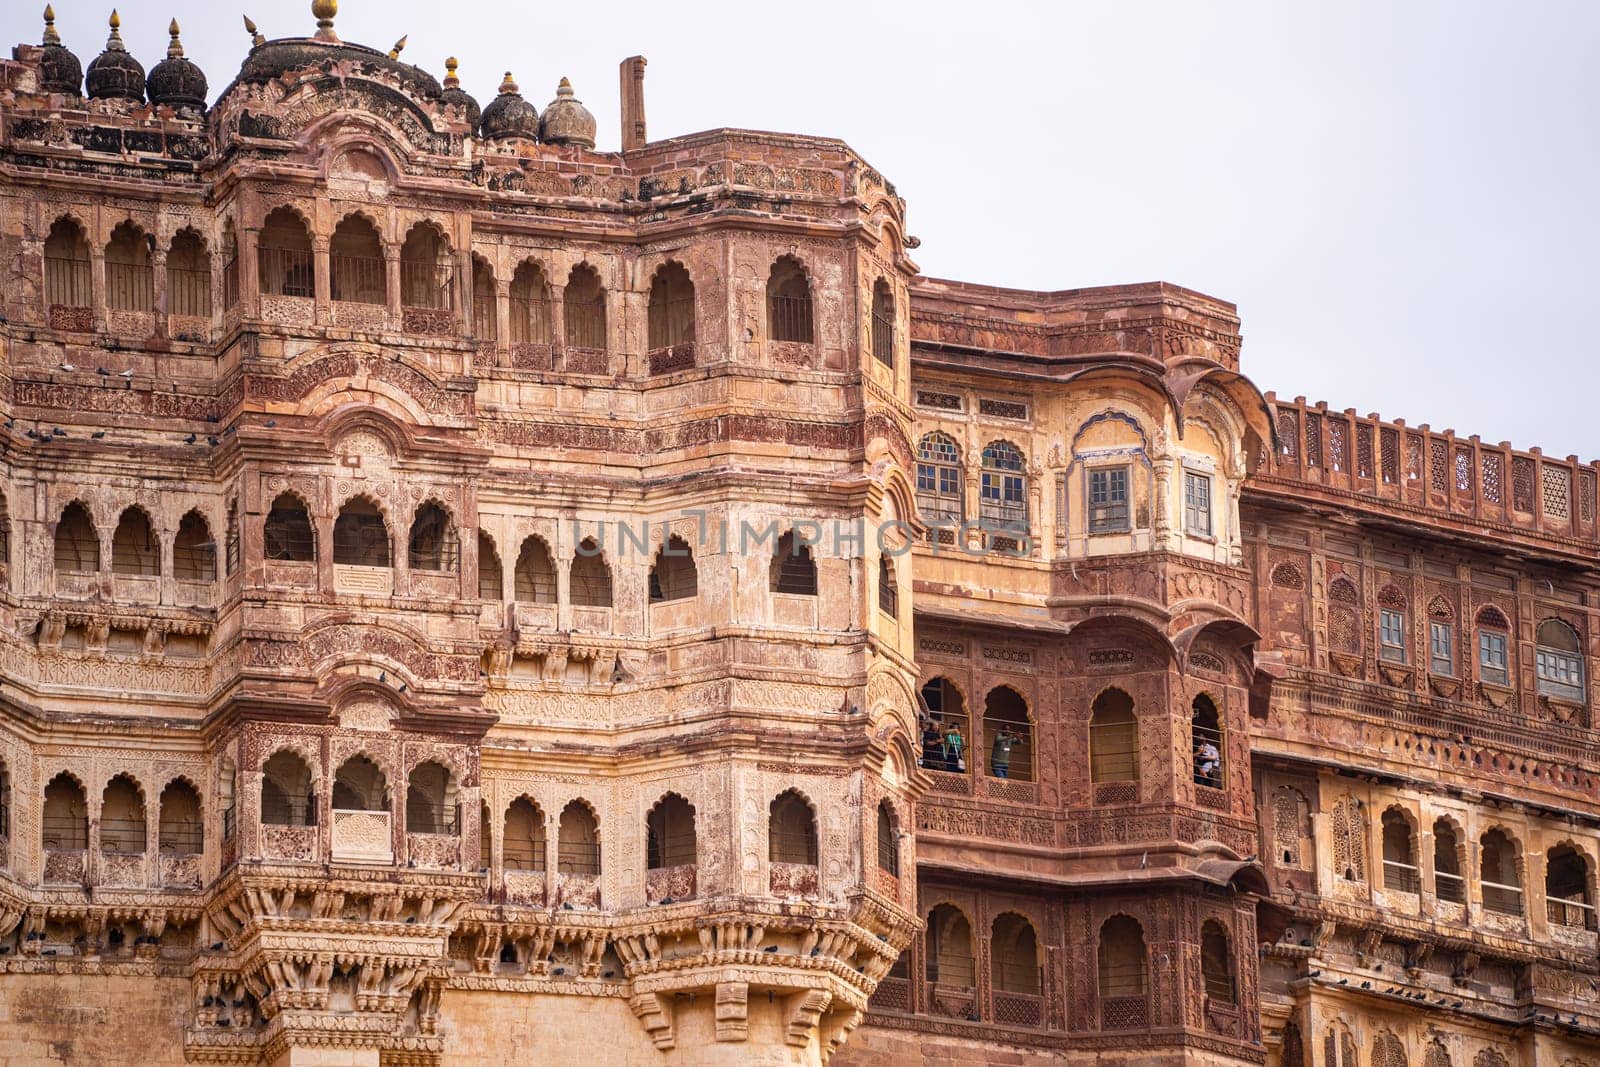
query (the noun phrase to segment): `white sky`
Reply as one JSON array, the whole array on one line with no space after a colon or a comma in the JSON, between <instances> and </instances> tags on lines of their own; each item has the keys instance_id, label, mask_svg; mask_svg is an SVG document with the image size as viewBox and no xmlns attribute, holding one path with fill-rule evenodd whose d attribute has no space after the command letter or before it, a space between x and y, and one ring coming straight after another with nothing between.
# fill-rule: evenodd
<instances>
[{"instance_id":1,"label":"white sky","mask_svg":"<svg viewBox=\"0 0 1600 1067\"><path fill-rule=\"evenodd\" d=\"M461 58L464 86L485 104L507 68L541 109L564 74L599 120L601 149L618 146L617 63L631 53L649 57L645 94L652 138L731 125L844 137L907 197L918 263L930 275L1043 290L1164 279L1237 302L1244 324L1243 369L1263 388L1548 452L1600 458L1600 433L1582 412L1600 391L1594 341L1581 324L1599 274L1600 3L1346 0L1318 5L1261 0L939 3L740 2L519 4L496 0L346 0L336 26L345 39L383 48L408 32L407 59L442 77L445 55ZM239 12L248 11L269 38L310 34L309 0L122 0L124 39L148 69L164 56L169 16L181 19L187 53L207 71L213 96L231 80L248 47ZM104 44L108 3L58 0L58 28L86 65ZM0 40L37 42L43 0L10 0L0 21Z\"/></svg>"}]
</instances>

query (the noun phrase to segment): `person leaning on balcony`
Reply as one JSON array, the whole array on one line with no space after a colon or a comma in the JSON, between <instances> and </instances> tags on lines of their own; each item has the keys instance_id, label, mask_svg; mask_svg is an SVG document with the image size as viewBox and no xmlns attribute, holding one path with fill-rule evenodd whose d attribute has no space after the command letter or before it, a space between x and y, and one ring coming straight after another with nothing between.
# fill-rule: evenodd
<instances>
[{"instance_id":1,"label":"person leaning on balcony","mask_svg":"<svg viewBox=\"0 0 1600 1067\"><path fill-rule=\"evenodd\" d=\"M1012 747L1016 740L1017 736L1002 728L996 737L991 751L990 764L992 777L1003 778L1008 778L1010 756Z\"/></svg>"},{"instance_id":2,"label":"person leaning on balcony","mask_svg":"<svg viewBox=\"0 0 1600 1067\"><path fill-rule=\"evenodd\" d=\"M1220 752L1216 745L1208 739L1203 739L1196 745L1195 756L1196 773L1195 778L1197 784L1216 786L1220 784L1217 775L1220 764Z\"/></svg>"},{"instance_id":3,"label":"person leaning on balcony","mask_svg":"<svg viewBox=\"0 0 1600 1067\"><path fill-rule=\"evenodd\" d=\"M925 723L922 734L922 752L921 765L928 768L942 769L945 761L942 735L935 724L930 720Z\"/></svg>"},{"instance_id":4,"label":"person leaning on balcony","mask_svg":"<svg viewBox=\"0 0 1600 1067\"><path fill-rule=\"evenodd\" d=\"M964 770L964 761L962 755L965 741L957 725L953 723L948 727L944 737L944 755L945 769L955 771Z\"/></svg>"}]
</instances>

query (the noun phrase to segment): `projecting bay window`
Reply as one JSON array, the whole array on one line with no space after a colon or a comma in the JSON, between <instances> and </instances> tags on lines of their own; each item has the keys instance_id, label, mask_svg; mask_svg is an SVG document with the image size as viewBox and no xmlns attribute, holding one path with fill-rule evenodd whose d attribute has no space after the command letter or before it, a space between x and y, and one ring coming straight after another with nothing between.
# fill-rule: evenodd
<instances>
[{"instance_id":1,"label":"projecting bay window","mask_svg":"<svg viewBox=\"0 0 1600 1067\"><path fill-rule=\"evenodd\" d=\"M1094 469L1088 472L1089 533L1094 534L1126 531L1130 528L1128 499L1129 479L1129 468L1125 466Z\"/></svg>"},{"instance_id":2,"label":"projecting bay window","mask_svg":"<svg viewBox=\"0 0 1600 1067\"><path fill-rule=\"evenodd\" d=\"M1454 675L1453 658L1453 632L1450 624L1442 622L1430 622L1430 670L1433 674L1446 677Z\"/></svg>"},{"instance_id":3,"label":"projecting bay window","mask_svg":"<svg viewBox=\"0 0 1600 1067\"><path fill-rule=\"evenodd\" d=\"M1391 662L1402 663L1406 662L1405 637L1405 613L1400 611L1391 609L1381 609L1379 622L1380 654L1383 659Z\"/></svg>"},{"instance_id":4,"label":"projecting bay window","mask_svg":"<svg viewBox=\"0 0 1600 1067\"><path fill-rule=\"evenodd\" d=\"M1212 536L1211 478L1207 475L1185 471L1184 488L1184 506L1185 530L1190 535L1206 537Z\"/></svg>"}]
</instances>

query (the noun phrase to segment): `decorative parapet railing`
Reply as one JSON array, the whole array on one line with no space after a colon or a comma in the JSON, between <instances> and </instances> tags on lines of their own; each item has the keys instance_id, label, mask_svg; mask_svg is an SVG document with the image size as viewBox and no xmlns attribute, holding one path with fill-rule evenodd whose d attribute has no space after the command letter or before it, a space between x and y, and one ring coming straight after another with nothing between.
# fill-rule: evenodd
<instances>
[{"instance_id":1,"label":"decorative parapet railing","mask_svg":"<svg viewBox=\"0 0 1600 1067\"><path fill-rule=\"evenodd\" d=\"M1374 414L1359 417L1354 410L1332 411L1323 403L1308 405L1303 397L1284 402L1269 392L1266 398L1274 413L1279 442L1270 463L1260 472L1267 478L1317 485L1443 517L1481 524L1501 524L1523 532L1600 544L1600 527L1597 523L1597 485L1600 481L1600 462L1580 463L1575 456L1559 459L1543 455L1537 448L1521 452L1504 443L1490 445L1476 437L1457 437L1453 431L1435 432L1426 424L1410 428L1403 420L1387 421Z\"/></svg>"},{"instance_id":2,"label":"decorative parapet railing","mask_svg":"<svg viewBox=\"0 0 1600 1067\"><path fill-rule=\"evenodd\" d=\"M390 812L379 811L334 809L332 813L332 860L339 862L390 864L394 862Z\"/></svg>"}]
</instances>

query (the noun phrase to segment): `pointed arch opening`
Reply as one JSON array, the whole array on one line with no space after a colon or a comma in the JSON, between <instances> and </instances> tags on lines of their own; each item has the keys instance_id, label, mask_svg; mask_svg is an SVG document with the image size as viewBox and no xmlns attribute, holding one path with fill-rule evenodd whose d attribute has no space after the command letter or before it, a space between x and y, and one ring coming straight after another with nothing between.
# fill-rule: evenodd
<instances>
[{"instance_id":1,"label":"pointed arch opening","mask_svg":"<svg viewBox=\"0 0 1600 1067\"><path fill-rule=\"evenodd\" d=\"M1568 929L1596 930L1596 921L1593 870L1589 857L1571 845L1563 844L1550 850L1547 856L1545 889L1547 918L1552 926Z\"/></svg>"},{"instance_id":2,"label":"pointed arch opening","mask_svg":"<svg viewBox=\"0 0 1600 1067\"><path fill-rule=\"evenodd\" d=\"M1147 954L1141 925L1132 917L1119 914L1106 920L1100 930L1098 946L1098 987L1102 1030L1139 1029L1148 1025Z\"/></svg>"},{"instance_id":3,"label":"pointed arch opening","mask_svg":"<svg viewBox=\"0 0 1600 1067\"><path fill-rule=\"evenodd\" d=\"M1413 827L1407 815L1397 807L1389 807L1381 816L1384 889L1413 893L1419 892L1419 879L1415 856Z\"/></svg>"},{"instance_id":4,"label":"pointed arch opening","mask_svg":"<svg viewBox=\"0 0 1600 1067\"><path fill-rule=\"evenodd\" d=\"M685 539L671 534L658 552L649 575L649 600L652 604L692 598L697 595L697 570L691 549Z\"/></svg>"},{"instance_id":5,"label":"pointed arch opening","mask_svg":"<svg viewBox=\"0 0 1600 1067\"><path fill-rule=\"evenodd\" d=\"M976 987L976 961L971 926L965 914L951 904L939 904L928 913L925 956L928 982L936 986L958 991L970 991ZM936 1010L941 1006L939 993L935 991L934 998Z\"/></svg>"},{"instance_id":6,"label":"pointed arch opening","mask_svg":"<svg viewBox=\"0 0 1600 1067\"><path fill-rule=\"evenodd\" d=\"M1193 779L1195 784L1217 789L1226 788L1226 751L1222 720L1215 702L1208 694L1202 693L1195 697L1191 706L1191 749L1193 764Z\"/></svg>"},{"instance_id":7,"label":"pointed arch opening","mask_svg":"<svg viewBox=\"0 0 1600 1067\"><path fill-rule=\"evenodd\" d=\"M163 789L159 800L158 848L160 853L166 855L199 855L203 850L203 825L199 793L191 783L183 779L175 779Z\"/></svg>"},{"instance_id":8,"label":"pointed arch opening","mask_svg":"<svg viewBox=\"0 0 1600 1067\"><path fill-rule=\"evenodd\" d=\"M312 779L309 767L298 753L285 749L274 753L263 765L260 808L260 820L265 825L303 827L315 825L317 808L312 791Z\"/></svg>"},{"instance_id":9,"label":"pointed arch opening","mask_svg":"<svg viewBox=\"0 0 1600 1067\"><path fill-rule=\"evenodd\" d=\"M575 266L570 272L563 296L563 306L566 347L604 351L607 346L606 292L599 275L594 268L585 263Z\"/></svg>"},{"instance_id":10,"label":"pointed arch opening","mask_svg":"<svg viewBox=\"0 0 1600 1067\"><path fill-rule=\"evenodd\" d=\"M428 501L417 509L410 531L408 550L408 566L414 571L457 573L460 562L460 544L455 525L448 511L435 501Z\"/></svg>"},{"instance_id":11,"label":"pointed arch opening","mask_svg":"<svg viewBox=\"0 0 1600 1067\"><path fill-rule=\"evenodd\" d=\"M814 339L812 299L808 277L798 259L786 255L777 259L772 268L767 283L768 335L772 341L812 344Z\"/></svg>"},{"instance_id":12,"label":"pointed arch opening","mask_svg":"<svg viewBox=\"0 0 1600 1067\"><path fill-rule=\"evenodd\" d=\"M606 562L600 547L593 538L586 538L580 545L572 564L570 575L570 596L572 604L577 607L611 608L613 601L613 594L611 568Z\"/></svg>"},{"instance_id":13,"label":"pointed arch opening","mask_svg":"<svg viewBox=\"0 0 1600 1067\"><path fill-rule=\"evenodd\" d=\"M1019 692L1008 686L998 686L987 693L982 727L988 746L987 772L990 777L1030 782L1035 778L1033 732L1026 701Z\"/></svg>"},{"instance_id":14,"label":"pointed arch opening","mask_svg":"<svg viewBox=\"0 0 1600 1067\"><path fill-rule=\"evenodd\" d=\"M173 316L209 319L212 313L211 286L211 257L204 239L194 228L186 227L174 235L168 252L166 266L166 289L168 313Z\"/></svg>"},{"instance_id":15,"label":"pointed arch opening","mask_svg":"<svg viewBox=\"0 0 1600 1067\"><path fill-rule=\"evenodd\" d=\"M45 300L48 305L76 308L92 308L91 256L83 227L74 219L64 217L54 220L44 244L44 282Z\"/></svg>"},{"instance_id":16,"label":"pointed arch opening","mask_svg":"<svg viewBox=\"0 0 1600 1067\"><path fill-rule=\"evenodd\" d=\"M891 803L885 799L880 801L877 807L876 830L878 868L890 876L899 877L900 869L898 819Z\"/></svg>"},{"instance_id":17,"label":"pointed arch opening","mask_svg":"<svg viewBox=\"0 0 1600 1067\"><path fill-rule=\"evenodd\" d=\"M160 574L160 547L148 515L141 507L129 507L123 511L113 537L113 571L116 575L151 577Z\"/></svg>"},{"instance_id":18,"label":"pointed arch opening","mask_svg":"<svg viewBox=\"0 0 1600 1067\"><path fill-rule=\"evenodd\" d=\"M769 573L770 588L772 592L791 595L816 597L817 593L817 572L810 546L792 529L779 536Z\"/></svg>"},{"instance_id":19,"label":"pointed arch opening","mask_svg":"<svg viewBox=\"0 0 1600 1067\"><path fill-rule=\"evenodd\" d=\"M956 773L966 771L965 748L972 729L961 691L948 678L936 677L925 682L921 690L922 700L928 711L928 718L923 722L922 745L922 766L928 769Z\"/></svg>"},{"instance_id":20,"label":"pointed arch opening","mask_svg":"<svg viewBox=\"0 0 1600 1067\"><path fill-rule=\"evenodd\" d=\"M940 432L931 432L923 436L918 447L916 498L918 509L925 521L934 524L958 526L964 521L963 483L959 445L950 435Z\"/></svg>"},{"instance_id":21,"label":"pointed arch opening","mask_svg":"<svg viewBox=\"0 0 1600 1067\"><path fill-rule=\"evenodd\" d=\"M363 754L357 754L345 760L336 773L332 790L332 807L337 810L387 812L390 807L386 775L374 760Z\"/></svg>"},{"instance_id":22,"label":"pointed arch opening","mask_svg":"<svg viewBox=\"0 0 1600 1067\"><path fill-rule=\"evenodd\" d=\"M1236 993L1233 956L1227 931L1219 921L1208 920L1202 925L1201 938L1201 962L1203 991L1209 1004L1233 1006L1237 999Z\"/></svg>"},{"instance_id":23,"label":"pointed arch opening","mask_svg":"<svg viewBox=\"0 0 1600 1067\"><path fill-rule=\"evenodd\" d=\"M601 858L597 819L591 808L582 800L573 800L562 810L558 830L558 873L597 877L601 872Z\"/></svg>"},{"instance_id":24,"label":"pointed arch opening","mask_svg":"<svg viewBox=\"0 0 1600 1067\"><path fill-rule=\"evenodd\" d=\"M355 497L345 503L338 514L333 533L333 554L334 564L386 568L391 565L391 548L388 530L383 515L374 502L364 497Z\"/></svg>"},{"instance_id":25,"label":"pointed arch opening","mask_svg":"<svg viewBox=\"0 0 1600 1067\"><path fill-rule=\"evenodd\" d=\"M1475 620L1478 633L1479 680L1495 685L1506 686L1510 685L1510 675L1508 649L1510 627L1505 615L1491 605L1486 605L1478 612Z\"/></svg>"},{"instance_id":26,"label":"pointed arch opening","mask_svg":"<svg viewBox=\"0 0 1600 1067\"><path fill-rule=\"evenodd\" d=\"M818 861L818 847L815 815L809 803L795 790L787 790L776 797L769 806L769 862L776 863L815 866Z\"/></svg>"},{"instance_id":27,"label":"pointed arch opening","mask_svg":"<svg viewBox=\"0 0 1600 1067\"><path fill-rule=\"evenodd\" d=\"M521 547L514 572L514 584L515 600L525 603L554 604L557 599L557 580L555 566L548 547L542 538L534 535L525 539Z\"/></svg>"},{"instance_id":28,"label":"pointed arch opening","mask_svg":"<svg viewBox=\"0 0 1600 1067\"><path fill-rule=\"evenodd\" d=\"M409 229L401 249L401 299L403 307L431 310L449 311L454 309L454 257L448 241L436 225L430 222L417 222Z\"/></svg>"},{"instance_id":29,"label":"pointed arch opening","mask_svg":"<svg viewBox=\"0 0 1600 1067\"><path fill-rule=\"evenodd\" d=\"M544 815L539 806L525 795L514 800L506 811L502 846L503 866L506 870L533 872L543 872L546 867L546 832Z\"/></svg>"},{"instance_id":30,"label":"pointed arch opening","mask_svg":"<svg viewBox=\"0 0 1600 1067\"><path fill-rule=\"evenodd\" d=\"M405 813L407 833L455 836L460 832L460 809L457 784L453 776L445 766L435 761L424 761L415 766L408 777L408 784Z\"/></svg>"},{"instance_id":31,"label":"pointed arch opening","mask_svg":"<svg viewBox=\"0 0 1600 1067\"><path fill-rule=\"evenodd\" d=\"M149 312L154 310L154 280L151 253L154 241L139 226L130 221L124 221L113 230L105 252L106 307L116 311Z\"/></svg>"},{"instance_id":32,"label":"pointed arch opening","mask_svg":"<svg viewBox=\"0 0 1600 1067\"><path fill-rule=\"evenodd\" d=\"M986 445L982 453L982 466L980 478L980 521L987 529L1026 532L1029 523L1026 464L1022 451L1010 441L996 440Z\"/></svg>"},{"instance_id":33,"label":"pointed arch opening","mask_svg":"<svg viewBox=\"0 0 1600 1067\"><path fill-rule=\"evenodd\" d=\"M896 569L888 551L881 551L878 558L878 607L880 612L892 620L897 620L899 607Z\"/></svg>"},{"instance_id":34,"label":"pointed arch opening","mask_svg":"<svg viewBox=\"0 0 1600 1067\"><path fill-rule=\"evenodd\" d=\"M271 211L265 220L258 239L258 277L261 295L306 298L315 297L314 257L310 233L304 219L290 208L280 207Z\"/></svg>"},{"instance_id":35,"label":"pointed arch opening","mask_svg":"<svg viewBox=\"0 0 1600 1067\"><path fill-rule=\"evenodd\" d=\"M498 288L493 269L486 259L474 253L472 257L472 322L473 336L482 341L494 341L498 339Z\"/></svg>"},{"instance_id":36,"label":"pointed arch opening","mask_svg":"<svg viewBox=\"0 0 1600 1067\"><path fill-rule=\"evenodd\" d=\"M542 267L534 261L528 260L519 264L513 276L509 292L511 342L551 345L549 285Z\"/></svg>"},{"instance_id":37,"label":"pointed arch opening","mask_svg":"<svg viewBox=\"0 0 1600 1067\"><path fill-rule=\"evenodd\" d=\"M998 1021L1008 1021L1018 1015L1020 1004L1003 1004L999 996L1004 994L1038 997L1042 991L1042 976L1037 934L1033 925L1028 919L1014 912L1007 912L994 919L991 937L991 980L997 997L995 1006ZM1036 1014L1023 1025L1039 1025Z\"/></svg>"},{"instance_id":38,"label":"pointed arch opening","mask_svg":"<svg viewBox=\"0 0 1600 1067\"><path fill-rule=\"evenodd\" d=\"M1584 703L1586 697L1585 676L1581 642L1577 630L1559 619L1546 619L1540 623L1536 633L1536 678L1538 690L1541 695L1558 699Z\"/></svg>"},{"instance_id":39,"label":"pointed arch opening","mask_svg":"<svg viewBox=\"0 0 1600 1067\"><path fill-rule=\"evenodd\" d=\"M1440 900L1463 905L1466 900L1466 888L1463 876L1462 841L1455 825L1449 819L1439 818L1434 822L1433 829L1435 895Z\"/></svg>"},{"instance_id":40,"label":"pointed arch opening","mask_svg":"<svg viewBox=\"0 0 1600 1067\"><path fill-rule=\"evenodd\" d=\"M381 237L374 223L361 214L351 214L342 219L335 228L329 247L330 296L333 301L383 306L387 302L387 269L384 262Z\"/></svg>"},{"instance_id":41,"label":"pointed arch opening","mask_svg":"<svg viewBox=\"0 0 1600 1067\"><path fill-rule=\"evenodd\" d=\"M871 314L871 348L874 359L879 363L890 368L894 367L895 320L896 314L893 292L887 281L880 277L874 284Z\"/></svg>"},{"instance_id":42,"label":"pointed arch opening","mask_svg":"<svg viewBox=\"0 0 1600 1067\"><path fill-rule=\"evenodd\" d=\"M652 280L647 317L648 347L653 351L694 343L696 339L695 308L695 288L687 269L677 261L668 261L657 270Z\"/></svg>"},{"instance_id":43,"label":"pointed arch opening","mask_svg":"<svg viewBox=\"0 0 1600 1067\"><path fill-rule=\"evenodd\" d=\"M1138 726L1132 698L1123 690L1113 687L1102 691L1093 702L1089 728L1091 778L1095 784L1132 784L1135 797L1140 775L1138 753Z\"/></svg>"},{"instance_id":44,"label":"pointed arch opening","mask_svg":"<svg viewBox=\"0 0 1600 1067\"><path fill-rule=\"evenodd\" d=\"M1510 916L1523 916L1523 896L1520 866L1520 850L1510 836L1500 828L1492 828L1480 838L1480 885L1484 910Z\"/></svg>"},{"instance_id":45,"label":"pointed arch opening","mask_svg":"<svg viewBox=\"0 0 1600 1067\"><path fill-rule=\"evenodd\" d=\"M63 510L54 534L54 562L57 573L82 574L98 574L100 567L100 543L93 521L84 505L74 501Z\"/></svg>"},{"instance_id":46,"label":"pointed arch opening","mask_svg":"<svg viewBox=\"0 0 1600 1067\"><path fill-rule=\"evenodd\" d=\"M205 582L215 581L217 574L217 547L203 514L194 508L183 516L174 540L173 557L174 578L182 581Z\"/></svg>"},{"instance_id":47,"label":"pointed arch opening","mask_svg":"<svg viewBox=\"0 0 1600 1067\"><path fill-rule=\"evenodd\" d=\"M111 779L104 790L99 822L99 843L102 854L125 855L143 854L147 848L147 824L143 793L130 776L119 774Z\"/></svg>"},{"instance_id":48,"label":"pointed arch opening","mask_svg":"<svg viewBox=\"0 0 1600 1067\"><path fill-rule=\"evenodd\" d=\"M42 822L42 842L44 850L54 852L80 852L88 849L88 814L86 794L82 784L68 772L61 772L51 779L44 791Z\"/></svg>"},{"instance_id":49,"label":"pointed arch opening","mask_svg":"<svg viewBox=\"0 0 1600 1067\"><path fill-rule=\"evenodd\" d=\"M276 561L311 562L315 560L315 534L305 502L294 493L284 492L275 498L263 526L264 554L266 559Z\"/></svg>"},{"instance_id":50,"label":"pointed arch opening","mask_svg":"<svg viewBox=\"0 0 1600 1067\"><path fill-rule=\"evenodd\" d=\"M491 535L480 529L477 535L478 596L481 601L498 602L503 601L503 565Z\"/></svg>"}]
</instances>

